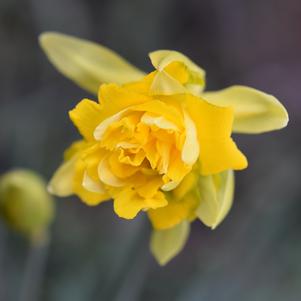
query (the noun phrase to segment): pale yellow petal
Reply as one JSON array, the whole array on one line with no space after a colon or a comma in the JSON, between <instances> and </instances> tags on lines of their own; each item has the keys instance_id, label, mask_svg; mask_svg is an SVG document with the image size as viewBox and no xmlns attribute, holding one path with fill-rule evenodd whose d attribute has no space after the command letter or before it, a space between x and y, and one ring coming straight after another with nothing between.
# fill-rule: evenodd
<instances>
[{"instance_id":1,"label":"pale yellow petal","mask_svg":"<svg viewBox=\"0 0 301 301\"><path fill-rule=\"evenodd\" d=\"M215 222L212 226L212 229L215 229L224 219L229 212L231 208L233 203L234 195L235 182L234 173L232 170L229 170L216 175L213 175L213 177L217 191L218 198L220 206L219 214L218 214Z\"/></svg>"},{"instance_id":2,"label":"pale yellow petal","mask_svg":"<svg viewBox=\"0 0 301 301\"><path fill-rule=\"evenodd\" d=\"M182 128L183 124L183 119L179 111L174 107L170 105L168 105L162 101L156 100L152 100L154 101L145 102L145 103L134 106L131 108L132 110L146 112L158 115L163 117L174 124L179 128Z\"/></svg>"},{"instance_id":3,"label":"pale yellow petal","mask_svg":"<svg viewBox=\"0 0 301 301\"><path fill-rule=\"evenodd\" d=\"M101 140L105 132L112 123L121 119L128 111L129 110L125 109L109 117L104 120L99 124L98 124L93 133L94 138L99 141Z\"/></svg>"},{"instance_id":4,"label":"pale yellow petal","mask_svg":"<svg viewBox=\"0 0 301 301\"><path fill-rule=\"evenodd\" d=\"M86 171L84 174L83 181L83 183L82 184L84 188L91 192L94 192L102 194L106 194L107 192L104 186L100 181L96 181L91 178Z\"/></svg>"},{"instance_id":5,"label":"pale yellow petal","mask_svg":"<svg viewBox=\"0 0 301 301\"><path fill-rule=\"evenodd\" d=\"M45 32L40 37L40 44L49 59L60 72L75 82L81 87L97 95L98 89L100 84L113 82L119 84L140 80L145 74L127 62L127 61L111 50L98 44L92 42L67 35L53 32Z\"/></svg>"},{"instance_id":6,"label":"pale yellow petal","mask_svg":"<svg viewBox=\"0 0 301 301\"><path fill-rule=\"evenodd\" d=\"M173 180L170 181L165 184L161 186L161 189L164 191L170 191L175 189L180 183L180 181L171 181Z\"/></svg>"},{"instance_id":7,"label":"pale yellow petal","mask_svg":"<svg viewBox=\"0 0 301 301\"><path fill-rule=\"evenodd\" d=\"M102 182L108 185L115 187L122 187L126 185L126 181L114 175L110 167L110 165L108 159L109 158L104 158L100 163L98 168L98 172L99 178Z\"/></svg>"},{"instance_id":8,"label":"pale yellow petal","mask_svg":"<svg viewBox=\"0 0 301 301\"><path fill-rule=\"evenodd\" d=\"M150 93L153 95L167 95L180 94L187 93L188 91L183 85L166 72L164 70L162 71L158 71L155 76L151 86L150 89Z\"/></svg>"},{"instance_id":9,"label":"pale yellow petal","mask_svg":"<svg viewBox=\"0 0 301 301\"><path fill-rule=\"evenodd\" d=\"M184 163L189 164L187 165L192 165L196 162L198 158L200 153L200 149L197 130L193 120L192 120L187 112L184 112L184 120L186 136L182 151L181 157Z\"/></svg>"},{"instance_id":10,"label":"pale yellow petal","mask_svg":"<svg viewBox=\"0 0 301 301\"><path fill-rule=\"evenodd\" d=\"M75 171L75 167L76 157L74 157L69 160L63 163L57 170L51 179L48 185L48 191L52 194L62 197L68 196L73 194L74 193L73 188L73 180Z\"/></svg>"},{"instance_id":11,"label":"pale yellow petal","mask_svg":"<svg viewBox=\"0 0 301 301\"><path fill-rule=\"evenodd\" d=\"M199 207L197 208L196 213L200 220L206 225L214 229L219 225L228 213L231 207L233 202L234 186L234 174L232 170L230 170L211 176L201 176L198 181L197 188L200 201Z\"/></svg>"},{"instance_id":12,"label":"pale yellow petal","mask_svg":"<svg viewBox=\"0 0 301 301\"><path fill-rule=\"evenodd\" d=\"M187 83L190 85L185 87L193 93L200 92L204 89L205 85L205 71L180 52L168 50L159 50L150 53L149 56L154 67L159 71L163 71L164 69L171 72L169 74L173 74L172 70L165 69L171 64L177 62L183 63L186 67L188 71L189 77ZM175 77L179 80L179 72L175 72Z\"/></svg>"},{"instance_id":13,"label":"pale yellow petal","mask_svg":"<svg viewBox=\"0 0 301 301\"><path fill-rule=\"evenodd\" d=\"M162 116L153 116L148 113L146 113L142 116L141 121L141 122L149 126L155 126L161 129L168 130L177 131L179 130L177 126L173 123L169 121Z\"/></svg>"},{"instance_id":14,"label":"pale yellow petal","mask_svg":"<svg viewBox=\"0 0 301 301\"><path fill-rule=\"evenodd\" d=\"M252 88L241 86L233 86L223 90L214 92L208 92L203 94L204 98L215 105L232 107L234 110L234 118L233 131L240 133L246 133L251 134L260 133L280 129L286 126L288 122L288 113L282 104L273 96Z\"/></svg>"},{"instance_id":15,"label":"pale yellow petal","mask_svg":"<svg viewBox=\"0 0 301 301\"><path fill-rule=\"evenodd\" d=\"M150 244L150 248L152 253L160 265L164 265L177 255L184 247L189 235L190 229L190 225L188 221L184 221L172 228L163 230L153 230L151 237Z\"/></svg>"},{"instance_id":16,"label":"pale yellow petal","mask_svg":"<svg viewBox=\"0 0 301 301\"><path fill-rule=\"evenodd\" d=\"M93 206L97 205L100 203L110 199L112 197L106 193L93 192L89 190L86 189L83 185L84 177L86 170L87 166L85 162L80 158L76 161L75 170L73 181L73 190L76 195L78 195L81 200L88 205Z\"/></svg>"}]
</instances>

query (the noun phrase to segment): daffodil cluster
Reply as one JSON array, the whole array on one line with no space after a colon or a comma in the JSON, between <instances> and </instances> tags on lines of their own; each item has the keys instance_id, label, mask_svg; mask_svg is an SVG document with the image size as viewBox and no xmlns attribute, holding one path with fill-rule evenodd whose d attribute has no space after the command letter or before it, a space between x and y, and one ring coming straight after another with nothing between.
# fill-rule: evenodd
<instances>
[{"instance_id":1,"label":"daffodil cluster","mask_svg":"<svg viewBox=\"0 0 301 301\"><path fill-rule=\"evenodd\" d=\"M161 264L165 263L181 250L189 233L189 223L199 218L205 225L214 228L223 220L232 205L234 183L233 170L240 170L247 167L247 159L237 147L231 136L232 132L247 133L259 133L282 128L288 123L287 112L277 99L272 96L251 88L242 86L235 86L216 92L205 92L205 71L179 52L166 50L154 51L148 55L155 71L146 74L132 66L118 55L102 46L83 40L55 33L46 33L41 36L41 44L52 63L64 74L84 88L98 95L98 100L83 99L69 114L72 121L83 138L74 143L66 150L64 161L50 181L49 188L52 193L61 196L78 195L81 200L89 205L96 205L104 201L113 200L114 211L122 218L133 219L141 210L149 217L154 229L151 240L151 250Z\"/></svg>"}]
</instances>

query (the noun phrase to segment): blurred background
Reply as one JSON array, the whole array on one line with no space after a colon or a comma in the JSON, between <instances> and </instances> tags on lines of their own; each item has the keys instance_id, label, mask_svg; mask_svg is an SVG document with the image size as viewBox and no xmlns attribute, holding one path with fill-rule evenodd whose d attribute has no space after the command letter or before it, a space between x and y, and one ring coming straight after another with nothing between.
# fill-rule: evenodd
<instances>
[{"instance_id":1,"label":"blurred background","mask_svg":"<svg viewBox=\"0 0 301 301\"><path fill-rule=\"evenodd\" d=\"M188 243L183 252L162 269L150 255L148 244L150 227L143 213L134 221L119 220L113 212L111 202L91 208L84 205L76 198L56 199L57 215L51 229L51 238L44 269L44 278L40 286L40 300L51 301L113 300L124 301L148 300L205 301L232 301L301 300L301 185L300 181L301 153L300 127L301 121L300 81L301 77L301 2L297 0L209 0L164 0L0 0L0 173L15 167L24 167L36 170L48 180L61 160L63 151L78 135L68 118L67 112L83 97L92 97L56 71L39 48L38 35L45 31L57 31L96 41L118 52L135 65L147 71L152 70L146 54L150 51L163 48L181 51L207 70L208 89L220 89L233 84L241 84L255 87L275 95L287 108L290 115L289 127L281 131L256 136L240 135L234 136L240 148L248 156L250 167L245 171L236 173L236 193L234 206L227 219L214 232L195 221ZM0 301L17 300L23 278L29 243L0 223Z\"/></svg>"}]
</instances>

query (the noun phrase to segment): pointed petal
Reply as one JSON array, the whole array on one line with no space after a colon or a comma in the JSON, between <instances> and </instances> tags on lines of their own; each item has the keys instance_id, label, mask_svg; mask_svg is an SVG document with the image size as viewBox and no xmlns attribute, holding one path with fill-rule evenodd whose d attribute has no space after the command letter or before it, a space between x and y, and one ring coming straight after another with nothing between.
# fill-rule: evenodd
<instances>
[{"instance_id":1,"label":"pointed petal","mask_svg":"<svg viewBox=\"0 0 301 301\"><path fill-rule=\"evenodd\" d=\"M150 244L151 251L154 256L160 265L164 265L177 255L184 247L189 235L190 229L190 225L188 221L184 221L172 228L164 230L155 230L152 232Z\"/></svg>"},{"instance_id":2,"label":"pointed petal","mask_svg":"<svg viewBox=\"0 0 301 301\"><path fill-rule=\"evenodd\" d=\"M211 176L200 176L197 187L200 199L200 204L196 212L197 215L202 222L206 225L214 229L220 224L228 213L231 207L233 202L234 186L234 174L232 170L230 170Z\"/></svg>"},{"instance_id":3,"label":"pointed petal","mask_svg":"<svg viewBox=\"0 0 301 301\"><path fill-rule=\"evenodd\" d=\"M144 76L144 73L133 66L113 51L98 44L92 42L67 35L53 32L45 32L40 37L40 45L45 52L49 59L61 73L75 82L81 87L95 94L97 94L100 83L107 83L112 82L120 84L138 80Z\"/></svg>"},{"instance_id":4,"label":"pointed petal","mask_svg":"<svg viewBox=\"0 0 301 301\"><path fill-rule=\"evenodd\" d=\"M234 119L233 130L234 132L251 134L256 133L261 133L278 129L280 129L286 126L288 122L288 113L282 104L273 96L252 88L241 86L233 86L223 90L214 92L208 92L203 94L203 97L211 103L222 106L231 106L234 110Z\"/></svg>"}]
</instances>

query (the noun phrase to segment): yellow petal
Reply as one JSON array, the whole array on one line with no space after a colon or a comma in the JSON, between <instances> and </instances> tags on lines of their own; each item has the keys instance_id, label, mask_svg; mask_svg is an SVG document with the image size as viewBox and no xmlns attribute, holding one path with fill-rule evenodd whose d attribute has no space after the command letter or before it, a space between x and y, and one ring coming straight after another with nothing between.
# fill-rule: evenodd
<instances>
[{"instance_id":1,"label":"yellow petal","mask_svg":"<svg viewBox=\"0 0 301 301\"><path fill-rule=\"evenodd\" d=\"M181 199L194 188L197 182L198 178L198 174L195 172L191 172L181 181L180 185L175 188L172 192L173 196L177 198L177 199Z\"/></svg>"},{"instance_id":2,"label":"yellow petal","mask_svg":"<svg viewBox=\"0 0 301 301\"><path fill-rule=\"evenodd\" d=\"M98 96L99 102L102 107L102 120L111 116L125 109L135 105L144 103L152 100L153 99L149 96L138 93L134 90L127 88L127 85L123 86L119 86L115 84L104 84L100 86Z\"/></svg>"},{"instance_id":3,"label":"yellow petal","mask_svg":"<svg viewBox=\"0 0 301 301\"><path fill-rule=\"evenodd\" d=\"M74 109L69 112L69 115L72 121L79 131L84 138L89 141L94 140L94 136L93 136L95 128L98 126L101 121L101 108L99 104L93 101L85 99L78 103Z\"/></svg>"},{"instance_id":4,"label":"yellow petal","mask_svg":"<svg viewBox=\"0 0 301 301\"><path fill-rule=\"evenodd\" d=\"M188 69L184 63L176 61L174 61L166 66L164 69L165 73L166 72L179 82L182 84L186 84L189 80L189 74Z\"/></svg>"},{"instance_id":5,"label":"yellow petal","mask_svg":"<svg viewBox=\"0 0 301 301\"><path fill-rule=\"evenodd\" d=\"M153 116L148 113L146 113L142 116L141 121L141 122L149 126L155 126L161 129L167 130L178 131L178 127L173 123L165 119L164 117L160 116Z\"/></svg>"},{"instance_id":6,"label":"yellow petal","mask_svg":"<svg viewBox=\"0 0 301 301\"><path fill-rule=\"evenodd\" d=\"M67 35L53 32L46 33L43 33L40 37L40 44L49 59L60 72L75 82L81 87L97 95L98 89L100 84L113 82L119 84L135 81L143 77L145 74L133 66L113 51L98 44L92 42Z\"/></svg>"},{"instance_id":7,"label":"yellow petal","mask_svg":"<svg viewBox=\"0 0 301 301\"><path fill-rule=\"evenodd\" d=\"M79 158L76 163L75 168L75 172L73 180L73 189L74 193L78 195L80 199L88 205L92 206L97 205L102 202L110 199L110 196L106 193L93 192L89 190L88 190L83 186L85 171L86 173L86 164L83 160Z\"/></svg>"},{"instance_id":8,"label":"yellow petal","mask_svg":"<svg viewBox=\"0 0 301 301\"><path fill-rule=\"evenodd\" d=\"M197 208L196 213L202 222L213 229L215 229L222 221L228 213L231 207L233 202L234 186L234 174L232 170L228 170L218 174L211 176L200 177L198 183L197 187L199 195L200 201L199 207Z\"/></svg>"},{"instance_id":9,"label":"yellow petal","mask_svg":"<svg viewBox=\"0 0 301 301\"><path fill-rule=\"evenodd\" d=\"M110 154L109 160L110 168L115 176L122 179L127 178L133 175L137 172L139 171L139 167L134 166L127 164L121 163L118 158L118 152L117 154L116 152L111 155Z\"/></svg>"},{"instance_id":10,"label":"yellow petal","mask_svg":"<svg viewBox=\"0 0 301 301\"><path fill-rule=\"evenodd\" d=\"M180 182L187 174L191 169L192 168L191 165L188 165L182 161L181 156L181 155L178 150L174 149L171 152L171 153L168 171L167 170L166 176L167 174L168 178L175 182Z\"/></svg>"},{"instance_id":11,"label":"yellow petal","mask_svg":"<svg viewBox=\"0 0 301 301\"><path fill-rule=\"evenodd\" d=\"M61 197L66 196L72 195L74 193L73 188L73 181L75 174L75 165L79 157L80 152L88 147L89 145L86 141L80 140L71 144L71 146L65 150L64 155L64 161L61 165L57 170L51 179L48 185L48 189L51 193Z\"/></svg>"},{"instance_id":12,"label":"yellow petal","mask_svg":"<svg viewBox=\"0 0 301 301\"><path fill-rule=\"evenodd\" d=\"M234 118L233 131L240 133L261 133L278 129L280 129L286 126L288 122L288 113L282 104L273 96L252 88L241 86L233 86L223 90L214 92L208 92L203 94L203 97L211 103L222 106L231 106L234 110Z\"/></svg>"},{"instance_id":13,"label":"yellow petal","mask_svg":"<svg viewBox=\"0 0 301 301\"><path fill-rule=\"evenodd\" d=\"M166 141L157 141L156 143L157 151L160 157L159 163L157 167L158 170L160 174L165 174L167 173L170 161L170 155L171 145Z\"/></svg>"},{"instance_id":14,"label":"yellow petal","mask_svg":"<svg viewBox=\"0 0 301 301\"><path fill-rule=\"evenodd\" d=\"M199 156L200 150L198 138L198 135L196 127L193 121L190 117L185 111L184 114L184 120L185 126L186 136L181 155L183 162L189 165L193 165L197 160Z\"/></svg>"},{"instance_id":15,"label":"yellow petal","mask_svg":"<svg viewBox=\"0 0 301 301\"><path fill-rule=\"evenodd\" d=\"M105 194L107 193L105 188L103 184L99 181L96 181L91 178L86 171L84 174L83 181L83 183L82 184L85 189L91 192L97 192L95 193Z\"/></svg>"},{"instance_id":16,"label":"yellow petal","mask_svg":"<svg viewBox=\"0 0 301 301\"><path fill-rule=\"evenodd\" d=\"M161 187L162 190L167 192L168 191L174 190L180 183L179 181L171 181L173 180L170 181L163 185Z\"/></svg>"},{"instance_id":17,"label":"yellow petal","mask_svg":"<svg viewBox=\"0 0 301 301\"><path fill-rule=\"evenodd\" d=\"M163 182L160 176L148 177L142 178L141 175L137 175L138 180L137 178L136 182L139 182L139 177L140 179L141 185L140 185L137 187L136 188L137 193L142 197L149 199L153 197L155 195L162 184Z\"/></svg>"},{"instance_id":18,"label":"yellow petal","mask_svg":"<svg viewBox=\"0 0 301 301\"><path fill-rule=\"evenodd\" d=\"M110 111L109 115L112 115L113 112L118 112L127 107L145 102L151 100L151 98L145 95L138 93L137 92L127 88L127 85L123 86L118 85L113 83L109 84L104 84L100 86L98 93L98 99L101 104L106 105L106 109L109 109L113 105L112 111ZM117 106L117 108L114 107Z\"/></svg>"},{"instance_id":19,"label":"yellow petal","mask_svg":"<svg viewBox=\"0 0 301 301\"><path fill-rule=\"evenodd\" d=\"M183 85L166 72L164 70L162 71L158 71L155 76L151 86L150 89L150 93L153 95L167 95L180 94L187 93L188 91Z\"/></svg>"},{"instance_id":20,"label":"yellow petal","mask_svg":"<svg viewBox=\"0 0 301 301\"><path fill-rule=\"evenodd\" d=\"M178 64L176 65L172 63L178 62L183 63L186 67L188 71L189 77L188 82L190 86L185 86L193 93L197 91L200 92L204 89L205 85L205 71L194 63L189 58L182 54L176 51L164 50L159 50L150 53L149 56L153 65L158 71L162 71L165 69L170 75L174 74L174 78L181 82L183 78L183 74L182 67ZM169 64L173 64L172 67L174 68L170 68ZM181 75L179 78L179 73Z\"/></svg>"},{"instance_id":21,"label":"yellow petal","mask_svg":"<svg viewBox=\"0 0 301 301\"><path fill-rule=\"evenodd\" d=\"M219 107L211 104L199 98L192 95L179 95L172 97L177 100L184 106L186 106L187 111L192 119L197 128L200 147L200 163L201 173L205 175L217 173L229 169L243 169L247 167L247 161L244 155L239 150L231 138L231 134L233 119L233 112L231 108Z\"/></svg>"},{"instance_id":22,"label":"yellow petal","mask_svg":"<svg viewBox=\"0 0 301 301\"><path fill-rule=\"evenodd\" d=\"M215 138L211 139L201 139L200 142L201 147L200 156L200 171L202 175L208 175L217 173L221 172L230 168L234 170L240 170L245 169L248 165L247 159L241 151L237 147L233 140L229 137L230 138L218 139Z\"/></svg>"},{"instance_id":23,"label":"yellow petal","mask_svg":"<svg viewBox=\"0 0 301 301\"><path fill-rule=\"evenodd\" d=\"M154 230L152 233L150 243L150 248L152 253L160 265L164 265L177 255L183 248L188 238L190 229L190 225L188 221L184 221L172 228L164 230Z\"/></svg>"},{"instance_id":24,"label":"yellow petal","mask_svg":"<svg viewBox=\"0 0 301 301\"><path fill-rule=\"evenodd\" d=\"M74 193L73 188L73 180L75 172L75 164L77 159L78 158L74 157L73 158L63 163L57 170L54 174L50 181L48 185L48 191L52 194L62 197L68 196L73 194Z\"/></svg>"},{"instance_id":25,"label":"yellow petal","mask_svg":"<svg viewBox=\"0 0 301 301\"><path fill-rule=\"evenodd\" d=\"M98 168L98 172L99 178L102 182L108 185L115 187L122 187L126 185L126 181L114 175L110 167L110 166L108 158L104 158L100 163Z\"/></svg>"},{"instance_id":26,"label":"yellow petal","mask_svg":"<svg viewBox=\"0 0 301 301\"><path fill-rule=\"evenodd\" d=\"M140 210L144 209L151 208L155 209L167 205L167 202L165 198L163 193L158 191L156 195L151 198L143 198L139 196L137 192L129 187L127 187L117 194L114 198L114 210L117 215L123 218L129 219L133 219L137 215Z\"/></svg>"},{"instance_id":27,"label":"yellow petal","mask_svg":"<svg viewBox=\"0 0 301 301\"><path fill-rule=\"evenodd\" d=\"M121 111L126 112L126 109L133 111L139 111L141 112L146 111L155 114L159 116L163 116L169 121L170 121L179 127L181 127L183 118L178 110L172 106L168 105L162 101L156 100L149 96L137 93L133 90L113 84L105 84L100 87L99 92L99 101L101 105L101 121L106 120L104 119L109 118L115 114L119 114Z\"/></svg>"},{"instance_id":28,"label":"yellow petal","mask_svg":"<svg viewBox=\"0 0 301 301\"><path fill-rule=\"evenodd\" d=\"M138 152L132 154L130 153L126 153L125 150L121 149L120 150L120 154L118 158L121 163L128 164L132 166L136 166L137 167L141 165L145 158L145 152L141 149L138 150Z\"/></svg>"},{"instance_id":29,"label":"yellow petal","mask_svg":"<svg viewBox=\"0 0 301 301\"><path fill-rule=\"evenodd\" d=\"M148 215L154 228L157 229L166 229L171 228L185 220L189 220L194 211L198 205L198 198L192 193L188 193L185 197L181 199L177 199L171 195L168 201L168 205L164 207L153 210L153 209L148 210Z\"/></svg>"},{"instance_id":30,"label":"yellow petal","mask_svg":"<svg viewBox=\"0 0 301 301\"><path fill-rule=\"evenodd\" d=\"M120 120L128 111L129 110L125 109L105 119L99 124L98 124L93 133L94 138L99 141L101 140L106 131L110 125L116 121Z\"/></svg>"},{"instance_id":31,"label":"yellow petal","mask_svg":"<svg viewBox=\"0 0 301 301\"><path fill-rule=\"evenodd\" d=\"M131 109L137 111L144 111L146 112L155 114L159 116L162 116L166 119L174 124L180 129L183 125L183 119L180 113L175 107L168 105L162 101L157 100L153 100L153 101L146 102L132 107Z\"/></svg>"}]
</instances>

